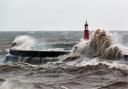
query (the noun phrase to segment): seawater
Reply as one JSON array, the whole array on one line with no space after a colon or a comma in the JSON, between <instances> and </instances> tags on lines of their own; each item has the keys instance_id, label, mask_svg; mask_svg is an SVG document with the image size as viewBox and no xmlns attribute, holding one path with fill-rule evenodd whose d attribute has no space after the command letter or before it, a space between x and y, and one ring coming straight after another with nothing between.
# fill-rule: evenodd
<instances>
[{"instance_id":1,"label":"seawater","mask_svg":"<svg viewBox=\"0 0 128 89\"><path fill-rule=\"evenodd\" d=\"M57 58L58 60L53 62L49 62L42 64L38 65L34 65L26 63L10 63L6 64L0 63L0 89L127 89L128 85L128 66L123 59L119 60L109 60L97 58L88 58L83 55L81 57L71 61L67 61L65 62L62 60L66 57L65 56L61 56ZM28 35L33 37L37 40L37 44L34 48L34 50L41 50L47 48L55 48L72 49L73 45L78 43L83 36L83 33L78 31L67 32L63 31L59 32L60 31L49 32L45 32L41 31L43 32L0 32L0 58L4 60L4 56L7 52L5 51L10 48L11 43L15 38L16 37L22 35ZM120 36L120 43L126 46L128 46L128 32L121 31L117 32L110 32L113 34L117 34L114 36ZM115 40L117 43L116 39Z\"/></svg>"}]
</instances>

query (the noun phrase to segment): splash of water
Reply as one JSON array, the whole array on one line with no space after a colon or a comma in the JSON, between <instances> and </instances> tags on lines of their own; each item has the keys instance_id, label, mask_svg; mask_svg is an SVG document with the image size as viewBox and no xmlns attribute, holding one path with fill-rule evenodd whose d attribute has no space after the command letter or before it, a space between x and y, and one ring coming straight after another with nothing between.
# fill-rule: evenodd
<instances>
[{"instance_id":1,"label":"splash of water","mask_svg":"<svg viewBox=\"0 0 128 89\"><path fill-rule=\"evenodd\" d=\"M87 47L88 41L83 39L81 39L79 43L74 46L71 52L73 54L74 53L75 54L79 54L84 52L86 47Z\"/></svg>"},{"instance_id":2,"label":"splash of water","mask_svg":"<svg viewBox=\"0 0 128 89\"><path fill-rule=\"evenodd\" d=\"M23 50L31 50L34 45L36 44L36 40L32 37L27 35L22 35L24 36L20 36L16 37L12 43L12 44L15 43L16 45L12 47L12 49Z\"/></svg>"},{"instance_id":3,"label":"splash of water","mask_svg":"<svg viewBox=\"0 0 128 89\"><path fill-rule=\"evenodd\" d=\"M121 40L122 36L120 35L119 37L117 33L112 33L114 34L107 32L103 31L105 30L98 30L100 29L97 30L93 33L92 34L90 38L90 40L82 40L77 44L74 46L71 54L74 55L74 54L85 55L87 57L101 57L107 59L115 59L122 58L124 54L128 54L128 52L126 51L128 48L128 47L123 46L121 42Z\"/></svg>"}]
</instances>

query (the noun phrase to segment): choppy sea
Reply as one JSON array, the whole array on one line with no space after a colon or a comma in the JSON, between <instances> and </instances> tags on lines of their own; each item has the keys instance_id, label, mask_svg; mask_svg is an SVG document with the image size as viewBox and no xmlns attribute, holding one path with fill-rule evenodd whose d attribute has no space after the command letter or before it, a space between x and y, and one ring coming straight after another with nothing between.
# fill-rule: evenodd
<instances>
[{"instance_id":1,"label":"choppy sea","mask_svg":"<svg viewBox=\"0 0 128 89\"><path fill-rule=\"evenodd\" d=\"M33 49L38 50L40 50L44 48L57 48L72 49L73 45L79 42L82 37L83 39L83 33L79 31L67 31L69 32L63 31L45 31L47 32L41 31L37 31L33 32L0 32L0 89L128 89L128 65L124 59L120 60L108 60L96 58L90 59L86 57L85 56L71 61L62 61L64 57L65 56L61 56L57 58L59 60L52 62L54 61L45 62L47 63L35 64L36 65L25 63L13 63L5 64L1 62L4 58L4 57L11 45L11 43L15 38L16 37L20 35L27 35L31 36L35 38L38 45ZM120 43L126 46L128 46L128 32L126 31L113 31L112 34L116 34L117 37Z\"/></svg>"}]
</instances>

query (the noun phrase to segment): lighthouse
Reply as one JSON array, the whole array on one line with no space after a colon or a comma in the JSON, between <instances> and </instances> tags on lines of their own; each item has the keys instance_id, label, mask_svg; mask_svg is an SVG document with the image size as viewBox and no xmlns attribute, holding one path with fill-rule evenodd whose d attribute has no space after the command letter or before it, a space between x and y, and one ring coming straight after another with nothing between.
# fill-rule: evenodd
<instances>
[{"instance_id":1,"label":"lighthouse","mask_svg":"<svg viewBox=\"0 0 128 89\"><path fill-rule=\"evenodd\" d=\"M89 31L87 21L86 22L84 26L85 27L84 32L84 38L85 40L89 40Z\"/></svg>"}]
</instances>

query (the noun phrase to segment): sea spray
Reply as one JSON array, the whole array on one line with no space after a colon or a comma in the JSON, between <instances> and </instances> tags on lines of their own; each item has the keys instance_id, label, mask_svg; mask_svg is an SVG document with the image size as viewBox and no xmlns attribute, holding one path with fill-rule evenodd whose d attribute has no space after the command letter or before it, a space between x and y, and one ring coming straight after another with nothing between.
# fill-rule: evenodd
<instances>
[{"instance_id":1,"label":"sea spray","mask_svg":"<svg viewBox=\"0 0 128 89\"><path fill-rule=\"evenodd\" d=\"M123 44L123 38L122 34L120 34L116 32L110 33L110 32L107 34L111 34L113 44Z\"/></svg>"},{"instance_id":2,"label":"sea spray","mask_svg":"<svg viewBox=\"0 0 128 89\"><path fill-rule=\"evenodd\" d=\"M118 40L117 33L112 34L112 33L107 32L103 30L97 29L99 30L97 30L93 33L92 34L90 38L90 40L82 40L77 44L73 47L73 51L71 53L73 56L74 54L85 55L87 57L101 57L107 59L115 59L122 58L124 53L124 52L125 51L121 50L125 48L117 45L116 46L117 42L119 44L121 41L118 41L120 40L121 40L122 37L120 37L120 39ZM128 54L126 51L125 54Z\"/></svg>"},{"instance_id":3,"label":"sea spray","mask_svg":"<svg viewBox=\"0 0 128 89\"><path fill-rule=\"evenodd\" d=\"M79 43L74 46L71 52L72 53L76 54L83 53L85 49L88 42L89 41L83 40L85 39L81 39Z\"/></svg>"},{"instance_id":4,"label":"sea spray","mask_svg":"<svg viewBox=\"0 0 128 89\"><path fill-rule=\"evenodd\" d=\"M122 59L121 61L111 60L106 60L98 57L90 58L86 57L82 55L80 58L71 61L58 63L59 62L50 62L40 65L32 65L24 63L21 63L13 64L9 66L6 64L2 67L1 65L0 68L0 74L1 78L5 80L0 83L0 89L45 89L53 89L51 88L57 89L61 89L67 87L70 89L100 89L104 88L121 89L127 89L128 81L128 65L122 63ZM70 35L66 37L70 37L75 39L73 41L77 40L76 39L74 36L76 36L76 34L72 34L74 35L72 36ZM62 56L57 59L59 59L63 58L63 56ZM18 78L21 76L22 76L22 78ZM52 34L54 33L52 32L51 32Z\"/></svg>"},{"instance_id":5,"label":"sea spray","mask_svg":"<svg viewBox=\"0 0 128 89\"><path fill-rule=\"evenodd\" d=\"M12 43L13 45L14 43L17 44L13 46L12 49L23 50L31 50L34 45L36 44L36 40L32 37L27 35L22 35L24 36L20 36L16 37Z\"/></svg>"}]
</instances>

